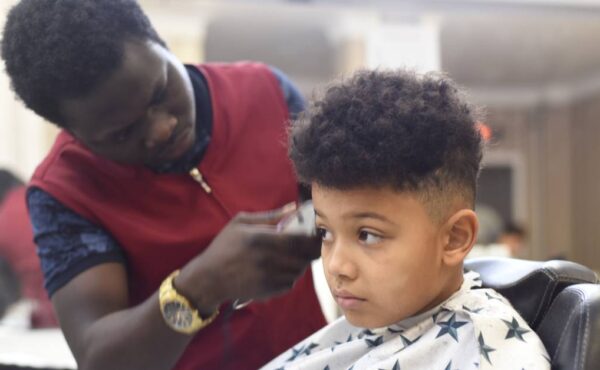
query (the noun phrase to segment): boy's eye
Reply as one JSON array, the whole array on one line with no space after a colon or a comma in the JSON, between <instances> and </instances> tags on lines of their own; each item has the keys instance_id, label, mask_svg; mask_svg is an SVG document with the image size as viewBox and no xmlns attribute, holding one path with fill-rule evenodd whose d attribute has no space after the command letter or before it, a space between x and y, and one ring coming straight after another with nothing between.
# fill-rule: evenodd
<instances>
[{"instance_id":1,"label":"boy's eye","mask_svg":"<svg viewBox=\"0 0 600 370\"><path fill-rule=\"evenodd\" d=\"M382 241L383 239L382 237L374 234L370 232L363 230L359 231L358 240L367 245L371 245L376 244Z\"/></svg>"},{"instance_id":2,"label":"boy's eye","mask_svg":"<svg viewBox=\"0 0 600 370\"><path fill-rule=\"evenodd\" d=\"M317 227L316 232L317 232L317 236L324 242L328 242L332 241L332 234L326 229L321 227Z\"/></svg>"}]
</instances>

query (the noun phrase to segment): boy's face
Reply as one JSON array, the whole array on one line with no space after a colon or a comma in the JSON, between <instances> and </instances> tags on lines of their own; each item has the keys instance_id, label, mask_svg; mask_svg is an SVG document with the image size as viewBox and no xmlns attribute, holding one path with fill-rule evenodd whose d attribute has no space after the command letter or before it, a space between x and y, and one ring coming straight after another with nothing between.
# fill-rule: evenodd
<instances>
[{"instance_id":1,"label":"boy's face","mask_svg":"<svg viewBox=\"0 0 600 370\"><path fill-rule=\"evenodd\" d=\"M67 129L95 153L105 158L127 164L138 164L155 165L171 161L178 158L193 145L195 138L195 109L193 89L185 67L165 48L154 42L137 42L129 41L125 43L123 64L112 73L110 77L89 94L82 98L68 99L61 102L61 111L65 119Z\"/></svg>"},{"instance_id":2,"label":"boy's face","mask_svg":"<svg viewBox=\"0 0 600 370\"><path fill-rule=\"evenodd\" d=\"M313 185L312 192L316 218L316 227L323 240L322 255L326 279L333 295L349 322L356 326L371 328L387 326L433 307L453 293L448 287L448 273L442 261L444 239L441 226L432 220L421 202L413 195L388 189L365 188L350 190L337 190Z\"/></svg>"}]
</instances>

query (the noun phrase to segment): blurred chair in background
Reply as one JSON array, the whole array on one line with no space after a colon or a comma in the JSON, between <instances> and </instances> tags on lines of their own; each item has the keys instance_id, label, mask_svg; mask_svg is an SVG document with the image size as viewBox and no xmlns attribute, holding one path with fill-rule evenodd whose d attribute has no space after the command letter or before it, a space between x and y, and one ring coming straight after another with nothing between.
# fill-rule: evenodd
<instances>
[{"instance_id":1,"label":"blurred chair in background","mask_svg":"<svg viewBox=\"0 0 600 370\"><path fill-rule=\"evenodd\" d=\"M20 287L18 279L12 269L4 259L0 258L0 320L8 310L10 306L17 302L20 297Z\"/></svg>"},{"instance_id":2,"label":"blurred chair in background","mask_svg":"<svg viewBox=\"0 0 600 370\"><path fill-rule=\"evenodd\" d=\"M14 174L6 170L0 170L0 258L4 259L15 273L21 285L21 297L32 302L33 308L31 315L31 327L35 328L52 327L58 326L51 303L43 286L43 279L39 260L37 256L25 200L26 187Z\"/></svg>"}]
</instances>

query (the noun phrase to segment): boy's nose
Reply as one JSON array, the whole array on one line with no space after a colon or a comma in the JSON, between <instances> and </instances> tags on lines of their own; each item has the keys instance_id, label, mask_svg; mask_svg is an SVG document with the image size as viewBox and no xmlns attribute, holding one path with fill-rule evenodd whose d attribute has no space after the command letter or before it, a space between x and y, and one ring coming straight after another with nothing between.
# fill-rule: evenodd
<instances>
[{"instance_id":1,"label":"boy's nose","mask_svg":"<svg viewBox=\"0 0 600 370\"><path fill-rule=\"evenodd\" d=\"M160 113L150 113L149 115L150 125L145 142L146 147L150 149L154 148L169 140L178 122L177 118L167 113L164 112Z\"/></svg>"},{"instance_id":2,"label":"boy's nose","mask_svg":"<svg viewBox=\"0 0 600 370\"><path fill-rule=\"evenodd\" d=\"M347 246L342 246L336 243L337 245L332 246L328 253L322 255L323 257L325 265L324 267L329 274L341 280L346 279L352 280L356 278L357 272L356 266L352 261L351 251L349 251Z\"/></svg>"}]
</instances>

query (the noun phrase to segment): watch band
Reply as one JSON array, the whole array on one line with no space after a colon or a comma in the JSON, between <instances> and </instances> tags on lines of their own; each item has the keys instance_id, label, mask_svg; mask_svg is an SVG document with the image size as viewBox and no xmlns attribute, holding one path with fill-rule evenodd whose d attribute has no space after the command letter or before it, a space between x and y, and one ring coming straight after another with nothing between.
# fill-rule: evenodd
<instances>
[{"instance_id":1,"label":"watch band","mask_svg":"<svg viewBox=\"0 0 600 370\"><path fill-rule=\"evenodd\" d=\"M193 334L210 324L217 317L219 313L218 309L207 318L202 318L196 309L187 298L177 292L173 285L174 278L179 274L179 270L176 270L167 277L162 283L159 290L159 301L161 313L166 324L172 329L180 333L187 334Z\"/></svg>"}]
</instances>

